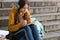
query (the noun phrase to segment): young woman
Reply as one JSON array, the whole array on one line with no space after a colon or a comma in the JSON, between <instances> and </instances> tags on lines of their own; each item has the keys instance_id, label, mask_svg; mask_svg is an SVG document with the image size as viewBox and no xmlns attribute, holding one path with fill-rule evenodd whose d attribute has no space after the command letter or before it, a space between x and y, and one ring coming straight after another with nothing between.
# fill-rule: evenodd
<instances>
[{"instance_id":1,"label":"young woman","mask_svg":"<svg viewBox=\"0 0 60 40\"><path fill-rule=\"evenodd\" d=\"M40 40L37 29L34 21L33 23L30 16L30 11L29 13L28 8L29 4L27 0L19 0L18 4L18 8L14 6L11 11L10 15L9 16L9 23L8 28L10 33L13 33L13 37L12 40ZM31 25L28 25L29 24Z\"/></svg>"}]
</instances>

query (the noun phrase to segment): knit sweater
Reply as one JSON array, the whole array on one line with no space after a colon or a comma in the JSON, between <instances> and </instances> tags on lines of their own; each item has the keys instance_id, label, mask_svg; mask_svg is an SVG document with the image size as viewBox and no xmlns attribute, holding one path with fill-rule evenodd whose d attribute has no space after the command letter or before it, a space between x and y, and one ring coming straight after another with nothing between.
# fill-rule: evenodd
<instances>
[{"instance_id":1,"label":"knit sweater","mask_svg":"<svg viewBox=\"0 0 60 40\"><path fill-rule=\"evenodd\" d=\"M17 11L16 7L14 7L16 6L12 7L12 9L9 15L9 18L8 29L10 32L14 32L20 29L20 27L21 29L23 25L21 24L23 23L14 24L15 21L14 18ZM30 19L29 20L31 24L32 22L32 21L30 17L30 13L31 12L27 11L28 14L27 15ZM22 15L21 14L21 16L22 16Z\"/></svg>"}]
</instances>

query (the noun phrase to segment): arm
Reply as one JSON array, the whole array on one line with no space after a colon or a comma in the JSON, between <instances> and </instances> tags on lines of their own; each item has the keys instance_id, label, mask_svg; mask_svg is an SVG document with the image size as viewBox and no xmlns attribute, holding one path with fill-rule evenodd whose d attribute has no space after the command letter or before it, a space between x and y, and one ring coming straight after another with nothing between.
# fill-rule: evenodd
<instances>
[{"instance_id":1,"label":"arm","mask_svg":"<svg viewBox=\"0 0 60 40\"><path fill-rule=\"evenodd\" d=\"M14 24L14 15L16 12L16 11L15 7L13 7L10 13L9 18L8 30L11 32L15 32L16 31L22 27L22 25L23 24L19 23L15 25Z\"/></svg>"},{"instance_id":2,"label":"arm","mask_svg":"<svg viewBox=\"0 0 60 40\"><path fill-rule=\"evenodd\" d=\"M32 23L32 21L31 16L29 11L27 9L27 18L26 16L28 23L28 24Z\"/></svg>"},{"instance_id":3,"label":"arm","mask_svg":"<svg viewBox=\"0 0 60 40\"><path fill-rule=\"evenodd\" d=\"M21 12L20 11L19 17L19 21L23 26L27 25L27 20L24 20L23 16L25 15Z\"/></svg>"}]
</instances>

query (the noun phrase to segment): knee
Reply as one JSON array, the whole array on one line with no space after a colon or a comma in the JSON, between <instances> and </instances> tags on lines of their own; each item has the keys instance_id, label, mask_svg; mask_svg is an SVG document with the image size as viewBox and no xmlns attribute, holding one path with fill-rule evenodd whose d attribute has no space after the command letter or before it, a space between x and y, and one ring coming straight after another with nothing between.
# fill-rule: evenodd
<instances>
[{"instance_id":1,"label":"knee","mask_svg":"<svg viewBox=\"0 0 60 40\"><path fill-rule=\"evenodd\" d=\"M26 30L30 30L32 29L28 26L27 26L22 27Z\"/></svg>"}]
</instances>

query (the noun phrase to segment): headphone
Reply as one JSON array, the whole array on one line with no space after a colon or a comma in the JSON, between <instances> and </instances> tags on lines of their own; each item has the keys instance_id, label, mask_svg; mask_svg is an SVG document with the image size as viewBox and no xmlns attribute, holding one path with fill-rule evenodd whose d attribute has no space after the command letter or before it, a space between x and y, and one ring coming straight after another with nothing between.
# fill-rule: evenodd
<instances>
[{"instance_id":1,"label":"headphone","mask_svg":"<svg viewBox=\"0 0 60 40\"><path fill-rule=\"evenodd\" d=\"M17 3L16 5L15 5L17 9L20 7Z\"/></svg>"}]
</instances>

